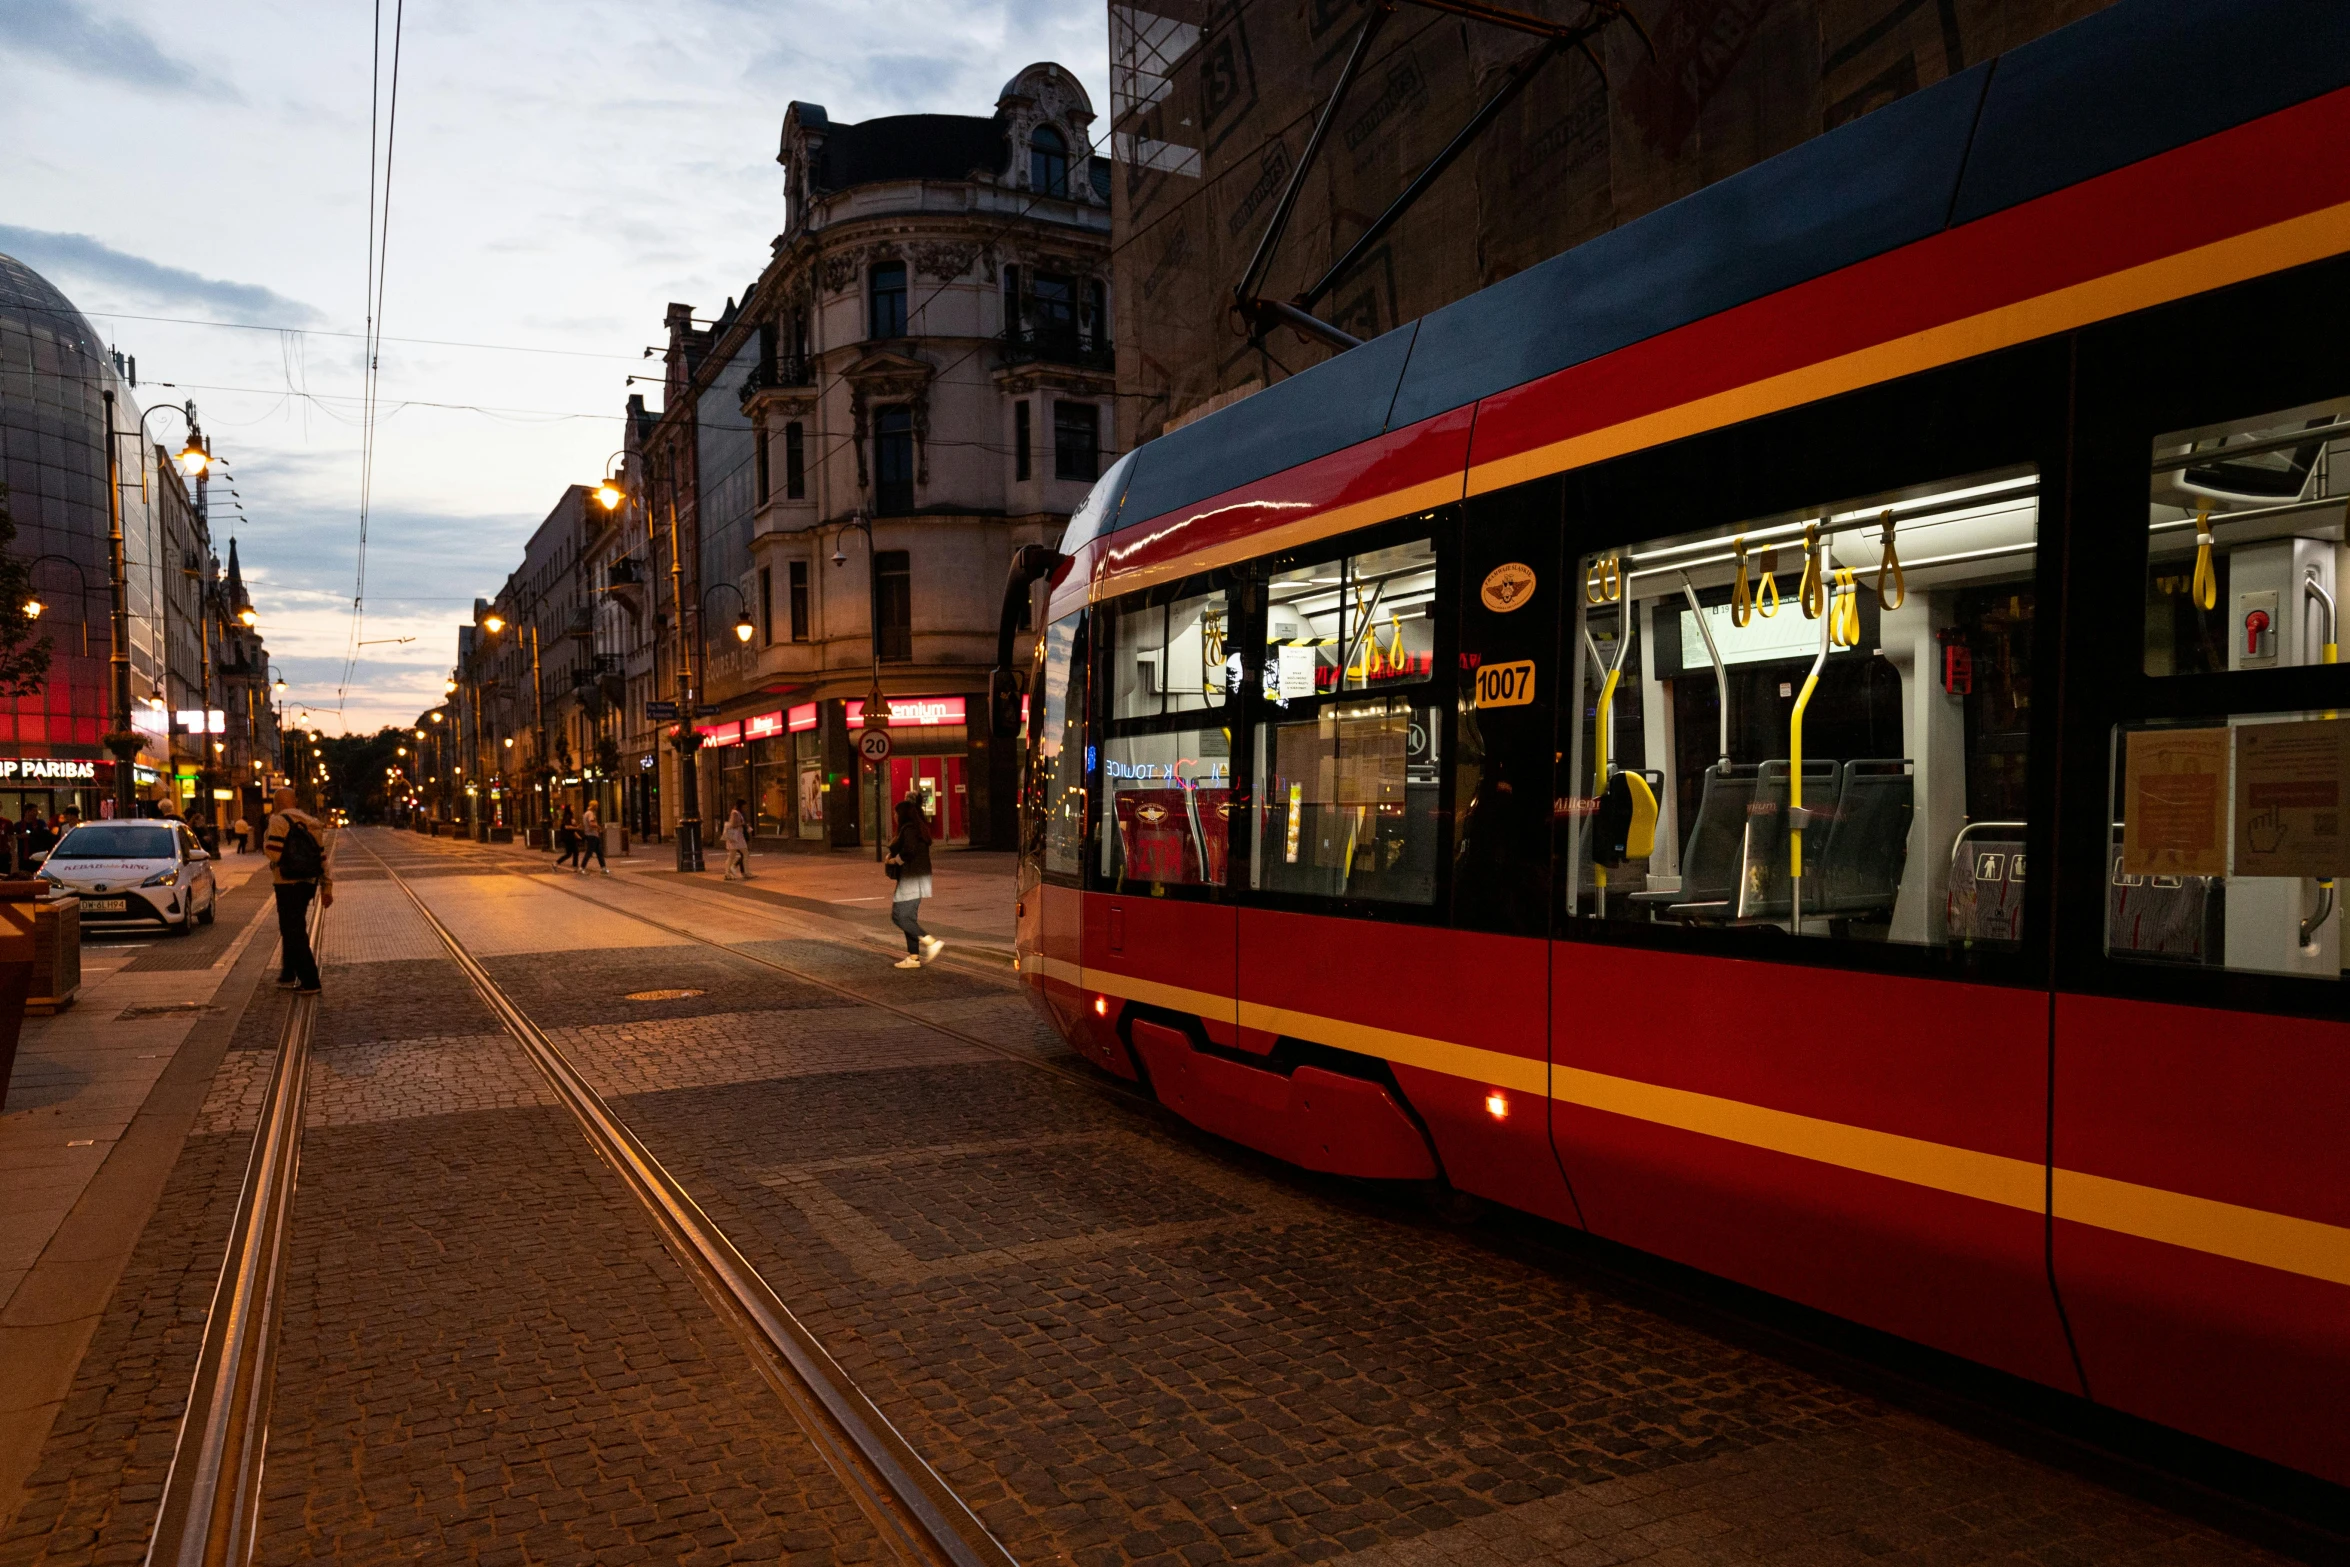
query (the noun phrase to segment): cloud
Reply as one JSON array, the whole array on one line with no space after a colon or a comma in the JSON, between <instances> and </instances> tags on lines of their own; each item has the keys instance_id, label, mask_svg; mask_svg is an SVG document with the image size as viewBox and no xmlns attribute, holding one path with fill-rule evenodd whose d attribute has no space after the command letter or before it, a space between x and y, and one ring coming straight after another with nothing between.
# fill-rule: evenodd
<instances>
[{"instance_id":1,"label":"cloud","mask_svg":"<svg viewBox=\"0 0 2350 1567\"><path fill-rule=\"evenodd\" d=\"M0 250L43 272L54 272L131 291L142 299L161 304L184 305L230 315L264 318L265 325L313 325L323 320L318 310L259 285L205 278L199 274L120 251L87 234L47 232L0 223ZM1 9L14 0L0 0Z\"/></svg>"},{"instance_id":2,"label":"cloud","mask_svg":"<svg viewBox=\"0 0 2350 1567\"><path fill-rule=\"evenodd\" d=\"M130 23L96 17L82 0L0 0L0 39L30 55L43 56L77 73L149 88L235 96L227 86L164 54L148 34Z\"/></svg>"}]
</instances>

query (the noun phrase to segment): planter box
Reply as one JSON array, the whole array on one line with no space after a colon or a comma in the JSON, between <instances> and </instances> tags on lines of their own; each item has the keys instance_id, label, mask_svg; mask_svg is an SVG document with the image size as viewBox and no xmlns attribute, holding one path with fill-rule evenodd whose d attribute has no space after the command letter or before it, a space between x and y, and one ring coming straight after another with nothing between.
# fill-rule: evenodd
<instances>
[{"instance_id":1,"label":"planter box","mask_svg":"<svg viewBox=\"0 0 2350 1567\"><path fill-rule=\"evenodd\" d=\"M488 829L489 841L493 843L512 843L514 839L514 830L510 827L494 826Z\"/></svg>"},{"instance_id":2,"label":"planter box","mask_svg":"<svg viewBox=\"0 0 2350 1567\"><path fill-rule=\"evenodd\" d=\"M20 1010L46 1016L72 1005L80 983L80 945L79 900L75 897L47 898L48 885L34 880L0 881L0 965L19 962L27 965L27 988L19 991ZM0 976L0 1005L5 1005L5 978ZM0 1017L0 1027L12 1031L15 1024Z\"/></svg>"}]
</instances>

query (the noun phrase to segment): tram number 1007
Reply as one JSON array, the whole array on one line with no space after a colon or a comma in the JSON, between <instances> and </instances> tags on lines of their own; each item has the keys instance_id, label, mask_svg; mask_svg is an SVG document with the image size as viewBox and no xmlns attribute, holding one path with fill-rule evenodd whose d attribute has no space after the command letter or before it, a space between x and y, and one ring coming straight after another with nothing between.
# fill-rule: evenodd
<instances>
[{"instance_id":1,"label":"tram number 1007","mask_svg":"<svg viewBox=\"0 0 2350 1567\"><path fill-rule=\"evenodd\" d=\"M1476 671L1474 706L1481 709L1532 704L1535 692L1535 664L1532 659L1480 666Z\"/></svg>"}]
</instances>

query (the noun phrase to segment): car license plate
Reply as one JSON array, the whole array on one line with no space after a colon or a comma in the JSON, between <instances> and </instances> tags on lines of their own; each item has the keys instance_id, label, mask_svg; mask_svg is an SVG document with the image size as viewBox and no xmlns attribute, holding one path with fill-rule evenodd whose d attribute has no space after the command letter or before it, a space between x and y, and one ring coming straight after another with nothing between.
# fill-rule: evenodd
<instances>
[{"instance_id":1,"label":"car license plate","mask_svg":"<svg viewBox=\"0 0 2350 1567\"><path fill-rule=\"evenodd\" d=\"M82 912L89 914L120 914L127 911L127 899L120 897L103 898L95 897L84 897L81 901Z\"/></svg>"}]
</instances>

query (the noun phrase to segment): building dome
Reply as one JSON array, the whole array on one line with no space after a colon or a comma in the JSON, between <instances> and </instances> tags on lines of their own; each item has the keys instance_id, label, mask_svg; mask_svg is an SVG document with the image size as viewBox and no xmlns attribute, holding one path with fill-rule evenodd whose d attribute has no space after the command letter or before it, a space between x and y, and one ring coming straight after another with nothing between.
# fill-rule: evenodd
<instances>
[{"instance_id":1,"label":"building dome","mask_svg":"<svg viewBox=\"0 0 2350 1567\"><path fill-rule=\"evenodd\" d=\"M150 558L146 509L140 503L151 475L137 434L138 411L101 338L64 293L19 260L0 253L0 483L17 530L13 551L33 564L34 589L46 606L38 625L53 643L48 689L40 695L0 703L0 755L68 754L96 757L108 722L108 659L111 650L105 392L114 391L124 477L126 533L133 557ZM151 609L155 589L135 572L130 583L134 614ZM134 659L152 668L152 651L134 629Z\"/></svg>"}]
</instances>

